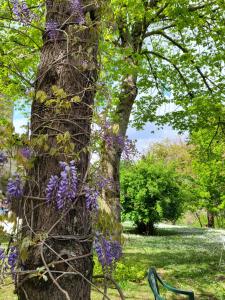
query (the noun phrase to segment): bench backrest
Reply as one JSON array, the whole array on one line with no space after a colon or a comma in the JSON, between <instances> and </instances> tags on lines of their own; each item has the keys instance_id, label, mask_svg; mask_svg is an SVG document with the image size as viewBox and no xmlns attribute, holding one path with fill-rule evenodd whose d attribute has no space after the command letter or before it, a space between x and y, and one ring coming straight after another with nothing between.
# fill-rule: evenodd
<instances>
[{"instance_id":1,"label":"bench backrest","mask_svg":"<svg viewBox=\"0 0 225 300\"><path fill-rule=\"evenodd\" d=\"M189 300L195 300L194 297L194 293L191 291L186 291L174 288L163 281L162 280L157 273L155 269L156 268L150 268L148 272L148 281L154 295L155 299L156 300L165 300L164 298L160 296L159 286L158 283L159 283L166 289L174 293L179 294L185 295L187 296Z\"/></svg>"}]
</instances>

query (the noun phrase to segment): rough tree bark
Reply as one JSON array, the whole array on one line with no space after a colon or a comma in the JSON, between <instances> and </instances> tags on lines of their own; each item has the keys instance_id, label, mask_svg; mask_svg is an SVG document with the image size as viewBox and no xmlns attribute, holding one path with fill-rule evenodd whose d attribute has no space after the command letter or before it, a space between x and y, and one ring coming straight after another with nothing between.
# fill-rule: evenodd
<instances>
[{"instance_id":1,"label":"rough tree bark","mask_svg":"<svg viewBox=\"0 0 225 300\"><path fill-rule=\"evenodd\" d=\"M121 234L121 227L117 226L121 221L120 187L119 171L122 151L124 147L115 142L111 145L104 144L100 155L101 159L100 162L102 175L106 178L112 180L114 184L114 188L105 186L102 192L103 196L103 201L112 218L112 223L117 224L114 231L117 238L119 238ZM137 89L137 80L138 74L133 72L132 74L126 74L123 78L121 84L121 90L118 104L115 110L115 120L114 124L117 125L118 130L117 134L125 140L127 130L132 109L135 100L138 92ZM130 32L126 21L121 18L118 21L118 26L120 35L121 47L125 49L131 47L133 51L133 54L138 54L142 49L144 39L144 35L148 27L145 17L142 22L136 22ZM125 58L126 63L134 66L134 69L138 67L138 60L133 56L129 56Z\"/></svg>"},{"instance_id":2,"label":"rough tree bark","mask_svg":"<svg viewBox=\"0 0 225 300\"><path fill-rule=\"evenodd\" d=\"M120 190L119 173L120 163L122 151L122 147L116 141L109 145L104 143L101 154L101 170L103 177L109 179L113 184L113 188L108 186L104 187L102 192L103 196L103 200L107 208L115 223L119 224L121 220ZM119 103L116 111L118 131L118 135L124 139L125 139L127 129L131 112L132 106L136 97L137 93L136 82L137 78L131 75L127 75L125 79L124 77L122 91L120 95L120 103ZM120 231L116 235L120 236ZM120 227L119 231L122 229Z\"/></svg>"},{"instance_id":3,"label":"rough tree bark","mask_svg":"<svg viewBox=\"0 0 225 300\"><path fill-rule=\"evenodd\" d=\"M62 211L56 210L54 203L47 206L44 200L46 185L51 175L59 174L59 161L69 161L74 159L74 153L61 154L50 156L49 149L58 147L56 139L57 134L70 133L71 141L75 146L75 160L79 178L79 187L80 191L88 169L89 159L87 148L90 136L90 126L92 115L92 108L95 92L95 83L97 79L98 20L97 15L97 9L92 0L75 1L63 0L46 0L47 11L46 24L50 24L54 21L57 26L57 31L53 30L45 33L43 37L44 43L41 53L41 58L36 83L35 92L42 91L50 98L56 97L52 91L52 86L62 89L66 94L63 100L66 103L71 103L71 107L56 111L54 107L48 107L35 98L32 106L31 129L31 141L45 134L45 142L44 151L35 149L38 153L25 186L25 197L19 210L23 220L22 239L29 237L36 243L28 248L28 257L22 266L25 272L42 267L49 268L51 272L46 273L48 280L21 274L17 277L17 292L20 300L47 300L51 299L58 300L67 299L86 300L90 299L90 282L86 281L92 279L92 258L91 251L92 245L90 217L85 204L84 194L80 193L70 209ZM73 3L79 2L83 9L71 7ZM71 100L75 97L80 97L80 102ZM81 20L85 15L85 23ZM52 261L59 262L51 265Z\"/></svg>"}]
</instances>

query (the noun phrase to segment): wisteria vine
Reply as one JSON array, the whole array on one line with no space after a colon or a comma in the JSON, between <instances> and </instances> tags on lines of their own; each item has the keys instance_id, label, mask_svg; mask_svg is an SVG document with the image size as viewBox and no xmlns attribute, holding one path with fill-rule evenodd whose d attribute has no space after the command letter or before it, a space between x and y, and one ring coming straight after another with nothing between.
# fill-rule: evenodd
<instances>
[{"instance_id":1,"label":"wisteria vine","mask_svg":"<svg viewBox=\"0 0 225 300\"><path fill-rule=\"evenodd\" d=\"M13 279L15 280L16 268L18 257L18 250L16 246L11 246L8 251L6 249L2 248L0 248L0 269L2 270L3 274L3 275L9 272L11 273Z\"/></svg>"},{"instance_id":2,"label":"wisteria vine","mask_svg":"<svg viewBox=\"0 0 225 300\"><path fill-rule=\"evenodd\" d=\"M122 248L120 243L116 240L106 239L104 236L97 233L94 242L94 246L98 259L101 264L103 268L109 266L110 266L121 258L122 254Z\"/></svg>"},{"instance_id":3,"label":"wisteria vine","mask_svg":"<svg viewBox=\"0 0 225 300\"><path fill-rule=\"evenodd\" d=\"M8 162L8 158L7 154L6 154L2 151L0 151L0 165L3 165Z\"/></svg>"},{"instance_id":4,"label":"wisteria vine","mask_svg":"<svg viewBox=\"0 0 225 300\"><path fill-rule=\"evenodd\" d=\"M36 15L29 9L27 4L26 1L22 0L21 2L18 0L11 0L12 8L12 12L16 21L18 21L26 25L31 23L36 17Z\"/></svg>"},{"instance_id":5,"label":"wisteria vine","mask_svg":"<svg viewBox=\"0 0 225 300\"><path fill-rule=\"evenodd\" d=\"M19 175L17 174L16 173L13 177L8 180L7 189L7 199L10 203L12 199L20 199L23 195L23 187L21 179Z\"/></svg>"},{"instance_id":6,"label":"wisteria vine","mask_svg":"<svg viewBox=\"0 0 225 300\"><path fill-rule=\"evenodd\" d=\"M78 182L77 173L74 160L69 162L71 163L61 162L59 164L61 169L60 176L54 175L51 176L47 185L46 190L46 200L48 204L49 204L55 201L55 204L58 210L63 209L66 205L66 204L70 203L75 200L77 194Z\"/></svg>"},{"instance_id":7,"label":"wisteria vine","mask_svg":"<svg viewBox=\"0 0 225 300\"><path fill-rule=\"evenodd\" d=\"M122 153L122 158L125 160L130 160L137 154L137 150L135 144L136 143L127 137L128 136L123 137L121 134L113 132L113 128L112 124L108 121L106 121L101 127L99 131L99 135L101 138L109 148L113 146L113 145L117 145L121 149Z\"/></svg>"}]
</instances>

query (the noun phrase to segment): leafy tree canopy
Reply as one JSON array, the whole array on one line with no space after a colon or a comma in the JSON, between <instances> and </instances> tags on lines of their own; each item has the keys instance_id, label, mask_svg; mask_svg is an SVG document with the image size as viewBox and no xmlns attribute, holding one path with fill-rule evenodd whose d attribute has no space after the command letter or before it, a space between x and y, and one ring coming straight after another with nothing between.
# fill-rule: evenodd
<instances>
[{"instance_id":1,"label":"leafy tree canopy","mask_svg":"<svg viewBox=\"0 0 225 300\"><path fill-rule=\"evenodd\" d=\"M105 94L99 97L100 102L112 116L118 103L121 90L123 77L129 74L138 77L137 87L140 94L133 110L135 118L133 124L139 129L148 121L154 121L159 124L170 123L180 130L193 129L197 126L206 127L211 123L224 122L224 75L223 71L224 63L224 44L223 37L225 32L224 19L224 13L225 6L224 1L218 0L214 1L208 0L203 1L175 0L145 1L141 0L133 1L111 1L111 15L105 18L104 37L101 45L102 65L103 69L101 77L101 81L105 84L103 89ZM172 110L162 114L157 109L164 104L172 104ZM141 32L139 27L142 27L142 36L136 34ZM105 98L109 102L104 102Z\"/></svg>"}]
</instances>

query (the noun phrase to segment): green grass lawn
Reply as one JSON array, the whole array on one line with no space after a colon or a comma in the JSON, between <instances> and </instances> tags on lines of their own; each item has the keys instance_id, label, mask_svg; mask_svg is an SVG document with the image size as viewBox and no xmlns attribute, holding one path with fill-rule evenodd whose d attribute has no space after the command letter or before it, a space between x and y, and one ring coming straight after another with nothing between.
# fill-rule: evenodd
<instances>
[{"instance_id":1,"label":"green grass lawn","mask_svg":"<svg viewBox=\"0 0 225 300\"><path fill-rule=\"evenodd\" d=\"M150 266L154 266L164 280L178 288L194 290L197 300L225 300L225 248L223 253L223 242L225 242L225 231L202 229L197 229L186 227L171 227L159 228L157 236L142 236L133 234L126 232L126 237L124 249L124 256L117 269L114 275L115 278L122 288L127 299L154 300L147 283L145 276L147 270ZM13 287L7 284L0 289L0 300L13 300L17 298L13 294ZM110 299L115 300L119 298L116 290L110 288L109 295ZM93 291L92 296L92 300L103 299L100 294ZM177 298L172 297L169 293L162 293L168 299L181 299L181 297ZM100 273L100 268L97 263L96 269L96 273Z\"/></svg>"}]
</instances>

